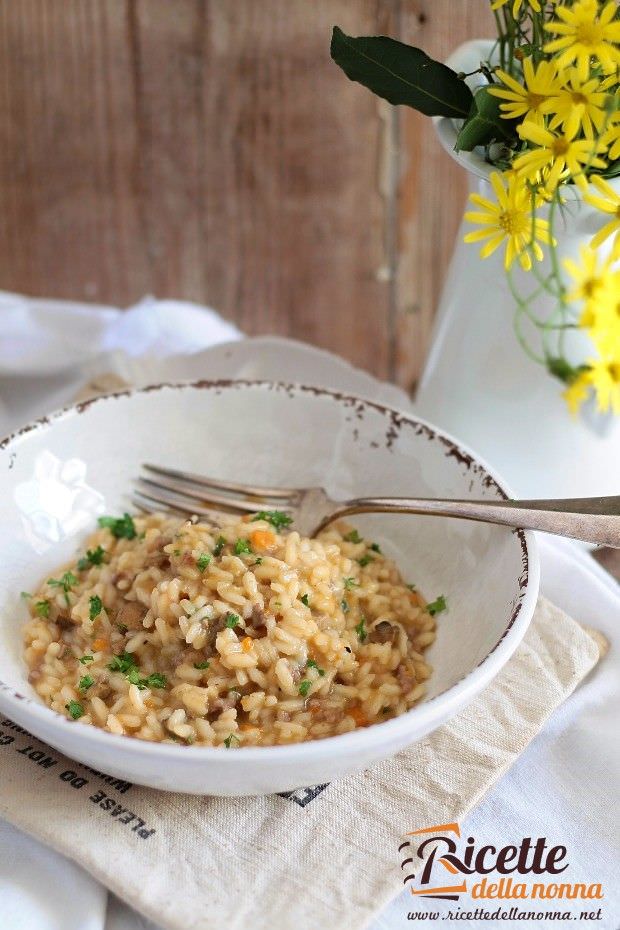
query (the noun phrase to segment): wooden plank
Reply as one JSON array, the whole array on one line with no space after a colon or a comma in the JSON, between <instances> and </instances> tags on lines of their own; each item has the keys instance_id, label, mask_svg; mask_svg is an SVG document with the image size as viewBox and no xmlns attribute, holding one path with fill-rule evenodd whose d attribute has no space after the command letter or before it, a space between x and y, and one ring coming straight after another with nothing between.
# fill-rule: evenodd
<instances>
[{"instance_id":1,"label":"wooden plank","mask_svg":"<svg viewBox=\"0 0 620 930\"><path fill-rule=\"evenodd\" d=\"M400 183L398 195L395 314L396 348L393 377L402 386L413 391L422 369L429 346L433 320L467 194L466 174L440 147L429 119L411 110L399 108L399 129ZM494 35L494 21L488 4L463 0L423 0L423 2L402 2L399 29L401 40L420 47L434 58L445 60L451 51L467 39Z\"/></svg>"},{"instance_id":2,"label":"wooden plank","mask_svg":"<svg viewBox=\"0 0 620 930\"><path fill-rule=\"evenodd\" d=\"M379 118L377 100L346 80L329 59L330 30L334 21L353 32L392 31L393 0L335 0L310 4L303 0L76 0L70 4L52 0L0 0L0 286L32 294L93 299L126 305L147 292L210 302L250 333L279 332L326 346L383 376L389 372L389 284L386 280L386 226L390 193L380 190L378 171L385 121Z\"/></svg>"}]
</instances>

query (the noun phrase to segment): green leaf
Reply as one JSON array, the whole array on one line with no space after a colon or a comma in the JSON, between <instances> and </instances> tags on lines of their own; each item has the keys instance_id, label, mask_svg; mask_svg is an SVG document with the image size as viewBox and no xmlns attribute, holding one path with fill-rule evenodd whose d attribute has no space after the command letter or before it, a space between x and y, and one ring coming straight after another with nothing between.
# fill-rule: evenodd
<instances>
[{"instance_id":1,"label":"green leaf","mask_svg":"<svg viewBox=\"0 0 620 930\"><path fill-rule=\"evenodd\" d=\"M432 616L434 616L441 612L445 611L447 608L447 601L445 595L440 595L432 602L427 604L425 610Z\"/></svg>"},{"instance_id":2,"label":"green leaf","mask_svg":"<svg viewBox=\"0 0 620 930\"><path fill-rule=\"evenodd\" d=\"M584 365L574 366L570 364L568 360L562 357L554 357L548 356L546 362L548 371L562 382L568 385L572 384L590 366Z\"/></svg>"},{"instance_id":3,"label":"green leaf","mask_svg":"<svg viewBox=\"0 0 620 930\"><path fill-rule=\"evenodd\" d=\"M333 31L331 45L331 56L350 79L360 83L392 104L409 106L424 114L461 118L468 116L472 100L472 94L465 82L450 68L430 58L421 50L384 36L368 37L350 37L336 26Z\"/></svg>"},{"instance_id":4,"label":"green leaf","mask_svg":"<svg viewBox=\"0 0 620 930\"><path fill-rule=\"evenodd\" d=\"M514 137L514 121L502 119L500 108L501 99L489 93L489 87L481 87L476 91L468 117L458 133L455 147L457 151L472 151L475 147L485 145L495 140L505 141Z\"/></svg>"}]
</instances>

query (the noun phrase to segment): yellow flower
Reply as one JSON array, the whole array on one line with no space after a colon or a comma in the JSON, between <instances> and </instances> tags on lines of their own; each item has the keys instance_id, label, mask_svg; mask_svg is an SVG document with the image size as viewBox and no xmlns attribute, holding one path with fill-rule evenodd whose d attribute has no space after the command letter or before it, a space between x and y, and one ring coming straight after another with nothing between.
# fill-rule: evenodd
<instances>
[{"instance_id":1,"label":"yellow flower","mask_svg":"<svg viewBox=\"0 0 620 930\"><path fill-rule=\"evenodd\" d=\"M554 64L548 61L542 61L535 70L531 57L523 60L524 86L515 80L511 75L501 70L495 72L504 86L489 86L489 93L506 101L500 104L501 116L506 119L525 118L543 124L543 115L555 109L553 99L560 91L561 87Z\"/></svg>"},{"instance_id":2,"label":"yellow flower","mask_svg":"<svg viewBox=\"0 0 620 930\"><path fill-rule=\"evenodd\" d=\"M471 202L481 208L483 212L467 212L464 217L470 222L480 224L484 228L467 233L463 239L467 242L475 242L487 240L481 250L481 256L485 258L492 254L502 243L506 243L504 264L508 270L517 257L524 270L529 270L532 265L531 254L539 261L544 257L538 241L548 244L550 239L547 221L532 216L532 195L526 184L513 174L505 176L505 183L499 172L492 172L490 180L497 199L496 203L475 193L470 195Z\"/></svg>"},{"instance_id":3,"label":"yellow flower","mask_svg":"<svg viewBox=\"0 0 620 930\"><path fill-rule=\"evenodd\" d=\"M620 349L620 271L608 271L603 278L603 282L586 304L580 320L580 325L589 329L592 337L597 344L602 346L615 345Z\"/></svg>"},{"instance_id":4,"label":"yellow flower","mask_svg":"<svg viewBox=\"0 0 620 930\"><path fill-rule=\"evenodd\" d=\"M581 83L577 69L571 69L565 82L551 103L553 115L549 122L549 129L554 130L560 126L565 127L570 122L571 118L578 117L580 127L587 138L593 138L595 133L600 133L605 123L605 108L606 94L600 90L600 82L596 77Z\"/></svg>"},{"instance_id":5,"label":"yellow flower","mask_svg":"<svg viewBox=\"0 0 620 930\"><path fill-rule=\"evenodd\" d=\"M608 154L611 161L617 160L620 156L620 112L616 111L611 117L609 126L603 136L603 141L609 148Z\"/></svg>"},{"instance_id":6,"label":"yellow flower","mask_svg":"<svg viewBox=\"0 0 620 930\"><path fill-rule=\"evenodd\" d=\"M575 416L582 405L588 397L590 393L591 387L589 376L589 371L585 371L575 378L562 394L566 401L570 411Z\"/></svg>"},{"instance_id":7,"label":"yellow flower","mask_svg":"<svg viewBox=\"0 0 620 930\"><path fill-rule=\"evenodd\" d=\"M609 349L605 351L597 358L588 360L589 370L588 379L595 391L597 400L597 408L603 413L611 411L615 414L620 414L620 352Z\"/></svg>"},{"instance_id":8,"label":"yellow flower","mask_svg":"<svg viewBox=\"0 0 620 930\"><path fill-rule=\"evenodd\" d=\"M581 301L593 301L608 283L612 275L609 269L609 260L604 260L600 268L598 262L599 255L596 251L588 246L580 246L580 264L570 258L566 258L563 263L566 270L573 279L574 285L567 295L567 299L572 302Z\"/></svg>"},{"instance_id":9,"label":"yellow flower","mask_svg":"<svg viewBox=\"0 0 620 930\"><path fill-rule=\"evenodd\" d=\"M517 18L524 0L513 0L512 11L513 18ZM529 6L536 12L540 12L541 9L540 0L527 0ZM510 1L508 0L494 0L491 4L491 9L496 10L500 8Z\"/></svg>"},{"instance_id":10,"label":"yellow flower","mask_svg":"<svg viewBox=\"0 0 620 930\"><path fill-rule=\"evenodd\" d=\"M545 30L560 36L544 45L544 51L550 53L559 53L556 63L559 71L575 62L581 81L587 80L590 70L592 57L597 58L606 73L612 72L620 60L620 53L616 46L620 39L620 22L614 20L617 7L615 0L611 0L600 10L598 0L578 0L571 6L556 5L557 19L544 25Z\"/></svg>"},{"instance_id":11,"label":"yellow flower","mask_svg":"<svg viewBox=\"0 0 620 930\"><path fill-rule=\"evenodd\" d=\"M556 134L545 128L527 120L517 128L520 137L533 143L536 147L520 155L513 163L514 170L530 180L535 181L540 171L549 168L546 186L548 190L554 190L561 181L571 177L581 188L586 188L587 182L583 167L604 168L607 164L594 153L602 149L602 143L586 139L575 139L579 129L579 120L576 114L566 125L563 133Z\"/></svg>"},{"instance_id":12,"label":"yellow flower","mask_svg":"<svg viewBox=\"0 0 620 930\"><path fill-rule=\"evenodd\" d=\"M620 197L606 180L596 175L591 178L592 183L602 196L587 192L584 196L584 200L602 212L608 214L612 217L594 236L591 241L591 246L596 249L615 232L615 238L612 253L615 258L620 254Z\"/></svg>"}]
</instances>

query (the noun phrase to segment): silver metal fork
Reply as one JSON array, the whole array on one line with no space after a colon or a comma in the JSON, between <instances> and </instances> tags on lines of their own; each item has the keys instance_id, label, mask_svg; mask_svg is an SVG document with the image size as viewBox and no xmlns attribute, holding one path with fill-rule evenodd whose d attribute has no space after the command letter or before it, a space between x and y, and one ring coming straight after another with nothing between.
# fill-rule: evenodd
<instances>
[{"instance_id":1,"label":"silver metal fork","mask_svg":"<svg viewBox=\"0 0 620 930\"><path fill-rule=\"evenodd\" d=\"M279 512L293 520L296 528L302 535L313 536L336 519L355 514L376 512L444 516L498 524L516 528L539 530L596 544L620 548L620 496L588 498L520 501L510 500L448 500L421 498L371 497L340 501L333 500L322 488L280 488L245 485L145 463L143 468L146 473L138 478L134 501L139 508L148 512L164 509L185 514L212 517L215 511L243 515L267 510Z\"/></svg>"}]
</instances>

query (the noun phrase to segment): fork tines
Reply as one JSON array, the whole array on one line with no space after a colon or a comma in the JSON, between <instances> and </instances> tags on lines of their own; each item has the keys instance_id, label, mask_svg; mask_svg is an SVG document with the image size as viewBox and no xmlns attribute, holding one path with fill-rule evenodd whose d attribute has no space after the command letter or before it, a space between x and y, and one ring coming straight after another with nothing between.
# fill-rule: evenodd
<instances>
[{"instance_id":1,"label":"fork tines","mask_svg":"<svg viewBox=\"0 0 620 930\"><path fill-rule=\"evenodd\" d=\"M250 514L265 509L287 512L294 507L298 491L294 489L270 488L238 484L192 473L145 463L143 467L147 474L138 476L137 489L134 493L134 503L143 510L150 512L162 509L208 517L213 511L237 514Z\"/></svg>"}]
</instances>

